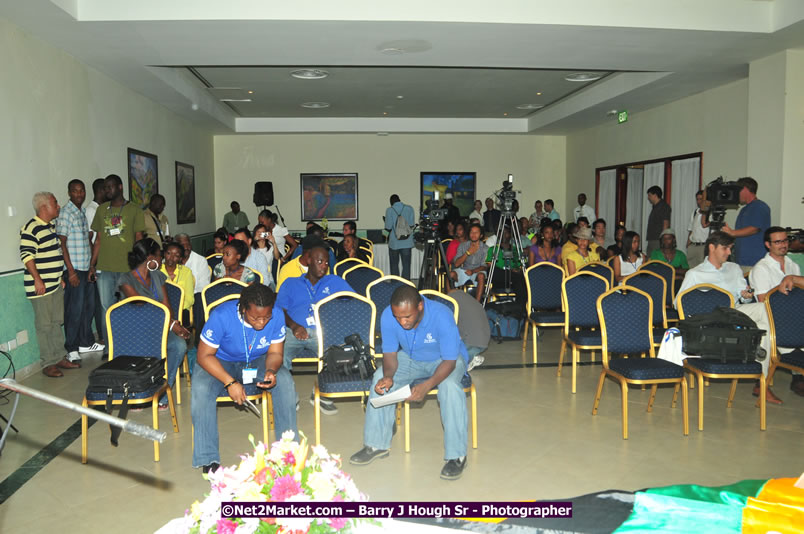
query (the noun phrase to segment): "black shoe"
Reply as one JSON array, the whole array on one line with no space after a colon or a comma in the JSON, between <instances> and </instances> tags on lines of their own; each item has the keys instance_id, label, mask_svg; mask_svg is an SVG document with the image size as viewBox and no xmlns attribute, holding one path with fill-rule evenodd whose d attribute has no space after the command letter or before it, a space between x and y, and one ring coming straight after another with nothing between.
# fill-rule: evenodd
<instances>
[{"instance_id":1,"label":"black shoe","mask_svg":"<svg viewBox=\"0 0 804 534\"><path fill-rule=\"evenodd\" d=\"M361 450L354 454L350 458L350 463L357 465L365 465L370 463L376 459L387 457L389 454L389 450L376 449L365 445Z\"/></svg>"},{"instance_id":2,"label":"black shoe","mask_svg":"<svg viewBox=\"0 0 804 534\"><path fill-rule=\"evenodd\" d=\"M454 459L448 460L444 467L441 469L440 478L448 480L455 480L461 477L463 471L466 465L466 456L461 459Z\"/></svg>"},{"instance_id":3,"label":"black shoe","mask_svg":"<svg viewBox=\"0 0 804 534\"><path fill-rule=\"evenodd\" d=\"M213 472L216 471L220 468L220 464L216 462L213 462L209 464L202 467L202 470L205 475L211 471Z\"/></svg>"}]
</instances>

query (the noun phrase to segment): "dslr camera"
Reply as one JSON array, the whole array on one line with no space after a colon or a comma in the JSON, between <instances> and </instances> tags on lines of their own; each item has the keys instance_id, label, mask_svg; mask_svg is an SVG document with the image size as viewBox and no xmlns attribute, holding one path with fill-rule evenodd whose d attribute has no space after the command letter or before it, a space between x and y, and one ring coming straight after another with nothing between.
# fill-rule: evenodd
<instances>
[{"instance_id":1,"label":"dslr camera","mask_svg":"<svg viewBox=\"0 0 804 534\"><path fill-rule=\"evenodd\" d=\"M327 370L335 373L349 375L358 373L363 381L371 378L376 368L373 359L359 334L355 333L344 338L344 344L340 345L334 345L328 348L324 355L324 365Z\"/></svg>"}]
</instances>

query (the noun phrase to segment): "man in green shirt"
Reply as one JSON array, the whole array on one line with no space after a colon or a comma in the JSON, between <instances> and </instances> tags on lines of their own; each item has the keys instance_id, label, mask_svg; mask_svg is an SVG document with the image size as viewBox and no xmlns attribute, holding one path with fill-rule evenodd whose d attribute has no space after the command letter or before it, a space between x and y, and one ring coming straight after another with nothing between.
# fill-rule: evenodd
<instances>
[{"instance_id":1,"label":"man in green shirt","mask_svg":"<svg viewBox=\"0 0 804 534\"><path fill-rule=\"evenodd\" d=\"M232 235L239 229L248 228L250 223L246 214L240 211L240 204L236 201L232 201L230 205L231 211L224 215L222 226L226 229L229 234Z\"/></svg>"},{"instance_id":2,"label":"man in green shirt","mask_svg":"<svg viewBox=\"0 0 804 534\"><path fill-rule=\"evenodd\" d=\"M129 270L127 258L135 242L143 238L143 233L145 229L143 211L135 204L127 202L123 196L123 184L119 175L111 174L103 181L107 196L110 200L98 206L90 228L96 233L97 238L93 246L89 275L90 280L97 280L97 286L102 312L102 327L105 331L106 310L116 301L115 294L118 288L118 277Z\"/></svg>"},{"instance_id":3,"label":"man in green shirt","mask_svg":"<svg viewBox=\"0 0 804 534\"><path fill-rule=\"evenodd\" d=\"M677 245L675 233L670 227L661 232L660 237L660 248L652 251L649 260L659 260L668 263L675 268L677 277L681 277L689 270L689 266L687 258L684 252L676 249Z\"/></svg>"}]
</instances>

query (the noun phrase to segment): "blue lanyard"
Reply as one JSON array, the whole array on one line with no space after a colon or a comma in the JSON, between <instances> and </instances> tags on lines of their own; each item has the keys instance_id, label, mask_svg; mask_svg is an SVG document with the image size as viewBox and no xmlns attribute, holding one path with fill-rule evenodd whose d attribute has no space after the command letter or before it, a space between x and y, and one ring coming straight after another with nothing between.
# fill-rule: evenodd
<instances>
[{"instance_id":1,"label":"blue lanyard","mask_svg":"<svg viewBox=\"0 0 804 534\"><path fill-rule=\"evenodd\" d=\"M151 282L150 289L155 301L161 301L158 296L153 279L154 278L151 278ZM142 283L144 287L148 287L137 269L133 270Z\"/></svg>"},{"instance_id":2,"label":"blue lanyard","mask_svg":"<svg viewBox=\"0 0 804 534\"><path fill-rule=\"evenodd\" d=\"M256 328L250 345L247 341L246 333L245 328L245 317L242 315L240 315L242 330L243 334L244 348L246 356L246 364L248 368L250 358L250 354L257 337L257 333Z\"/></svg>"},{"instance_id":3,"label":"blue lanyard","mask_svg":"<svg viewBox=\"0 0 804 534\"><path fill-rule=\"evenodd\" d=\"M313 288L307 277L304 277L305 287L307 291L310 298L309 313L311 317L313 313L313 305L316 301L317 292L317 288Z\"/></svg>"}]
</instances>

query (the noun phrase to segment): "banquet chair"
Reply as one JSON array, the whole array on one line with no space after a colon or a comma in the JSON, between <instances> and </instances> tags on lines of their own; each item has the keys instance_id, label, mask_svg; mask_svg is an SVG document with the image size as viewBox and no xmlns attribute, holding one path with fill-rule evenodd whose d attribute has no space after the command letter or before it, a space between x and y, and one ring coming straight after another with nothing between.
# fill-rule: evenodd
<instances>
[{"instance_id":1,"label":"banquet chair","mask_svg":"<svg viewBox=\"0 0 804 534\"><path fill-rule=\"evenodd\" d=\"M772 381L776 368L781 367L804 375L804 354L801 350L804 346L804 302L804 288L795 287L786 295L780 292L777 287L766 294L765 303L770 326L769 331L771 352L770 356L771 360L768 375L768 384ZM793 352L781 353L778 348L793 349L799 349Z\"/></svg>"},{"instance_id":2,"label":"banquet chair","mask_svg":"<svg viewBox=\"0 0 804 534\"><path fill-rule=\"evenodd\" d=\"M373 257L374 257L373 253L373 249L366 247L362 246L358 248L365 252L367 257L368 257L368 264L373 267Z\"/></svg>"},{"instance_id":3,"label":"banquet chair","mask_svg":"<svg viewBox=\"0 0 804 534\"><path fill-rule=\"evenodd\" d=\"M596 301L599 296L609 290L609 283L604 277L589 271L580 271L562 280L562 296L564 304L565 317L562 350L560 354L557 374L560 378L566 345L570 345L572 352L572 393L576 393L576 376L580 350L594 350L602 348L602 339L599 327L599 319L596 309ZM591 359L594 361L594 351Z\"/></svg>"},{"instance_id":4,"label":"banquet chair","mask_svg":"<svg viewBox=\"0 0 804 534\"><path fill-rule=\"evenodd\" d=\"M605 263L610 267L613 269L613 263L616 256L612 256L605 260Z\"/></svg>"},{"instance_id":5,"label":"banquet chair","mask_svg":"<svg viewBox=\"0 0 804 534\"><path fill-rule=\"evenodd\" d=\"M419 291L421 295L429 299L440 303L448 307L453 314L456 324L459 317L459 306L456 300L451 297L450 296L436 290L430 289L424 289Z\"/></svg>"},{"instance_id":6,"label":"banquet chair","mask_svg":"<svg viewBox=\"0 0 804 534\"><path fill-rule=\"evenodd\" d=\"M372 357L375 355L370 341L374 339L374 328L376 312L375 306L368 298L353 292L343 291L332 294L313 305L315 321L318 326L318 372L314 385L314 413L316 444L321 444L321 422L320 398L360 397L364 406L368 398L373 375L363 378L357 373L346 373L324 369L324 353L329 346L343 344L346 337L353 334L358 334Z\"/></svg>"},{"instance_id":7,"label":"banquet chair","mask_svg":"<svg viewBox=\"0 0 804 534\"><path fill-rule=\"evenodd\" d=\"M109 361L119 355L143 357L158 357L165 361L165 375L167 375L167 341L170 312L164 305L146 297L133 296L114 304L107 311L106 318ZM158 399L162 393L166 391L174 433L179 432L172 392L167 380L164 379L146 390L131 392L127 405L134 406L152 403L153 428L159 430ZM86 391L82 403L83 407L96 406L105 406L107 402L107 393ZM82 463L88 463L88 415L81 415L82 446ZM122 406L124 396L122 393L113 393L112 405ZM160 457L159 441L154 440L154 461L158 462Z\"/></svg>"},{"instance_id":8,"label":"banquet chair","mask_svg":"<svg viewBox=\"0 0 804 534\"><path fill-rule=\"evenodd\" d=\"M614 273L613 268L606 263L599 261L587 264L580 268L579 271L589 271L599 275L606 279L609 283L609 287L614 287Z\"/></svg>"},{"instance_id":9,"label":"banquet chair","mask_svg":"<svg viewBox=\"0 0 804 534\"><path fill-rule=\"evenodd\" d=\"M597 387L592 414L597 414L605 378L609 376L618 381L621 389L622 417L622 439L628 439L628 385L652 385L646 412L651 412L659 384L674 384L672 407L676 406L677 394L680 386L682 393L683 432L685 436L689 434L688 414L688 392L683 368L675 363L656 358L652 336L653 300L647 293L639 289L626 285L609 290L598 297L596 305L602 334L602 357L603 365ZM638 355L643 357L613 358L613 354L630 355Z\"/></svg>"},{"instance_id":10,"label":"banquet chair","mask_svg":"<svg viewBox=\"0 0 804 534\"><path fill-rule=\"evenodd\" d=\"M208 311L209 305L227 295L234 294L239 295L245 287L249 286L241 281L228 278L222 278L211 283L202 290L202 301L205 317L208 318Z\"/></svg>"},{"instance_id":11,"label":"banquet chair","mask_svg":"<svg viewBox=\"0 0 804 534\"><path fill-rule=\"evenodd\" d=\"M165 284L165 288L170 305L171 313L173 317L181 318L184 305L184 301L185 297L183 288L168 279ZM191 387L191 381L187 355L186 351L182 358L182 363L180 364L179 371L184 373L187 380L188 387ZM177 380L176 391L176 404L181 405L181 393L180 380Z\"/></svg>"},{"instance_id":12,"label":"banquet chair","mask_svg":"<svg viewBox=\"0 0 804 534\"><path fill-rule=\"evenodd\" d=\"M214 269L222 260L222 253L214 253L206 256L206 260L208 265L210 269Z\"/></svg>"},{"instance_id":13,"label":"banquet chair","mask_svg":"<svg viewBox=\"0 0 804 534\"><path fill-rule=\"evenodd\" d=\"M652 321L653 329L652 333L654 345L659 347L667 327L667 321L664 303L665 302L666 286L665 279L659 275L651 271L638 271L627 276L623 280L623 284L639 289L648 294L652 301L652 306L653 314Z\"/></svg>"},{"instance_id":14,"label":"banquet chair","mask_svg":"<svg viewBox=\"0 0 804 534\"><path fill-rule=\"evenodd\" d=\"M386 275L368 284L366 289L367 297L374 303L376 311L375 330L374 344L378 347L381 339L381 327L380 322L382 314L386 308L390 305L391 297L394 291L402 285L408 285L415 288L415 285L410 281L395 275Z\"/></svg>"},{"instance_id":15,"label":"banquet chair","mask_svg":"<svg viewBox=\"0 0 804 534\"><path fill-rule=\"evenodd\" d=\"M349 269L357 265L367 265L365 262L357 258L347 258L336 263L334 267L332 267L332 272L337 276L343 277L344 273Z\"/></svg>"},{"instance_id":16,"label":"banquet chair","mask_svg":"<svg viewBox=\"0 0 804 534\"><path fill-rule=\"evenodd\" d=\"M345 271L342 277L352 288L357 293L366 297L367 286L372 282L383 277L383 273L381 270L366 264L353 266Z\"/></svg>"},{"instance_id":17,"label":"banquet chair","mask_svg":"<svg viewBox=\"0 0 804 534\"><path fill-rule=\"evenodd\" d=\"M527 320L531 327L533 342L533 363L537 364L538 327L563 327L565 323L562 295L562 282L564 278L564 270L559 266L550 262L539 262L527 268L525 272L525 277L527 292ZM527 325L524 329L522 351L524 357L528 335ZM561 354L565 349L565 341L562 340Z\"/></svg>"},{"instance_id":18,"label":"banquet chair","mask_svg":"<svg viewBox=\"0 0 804 534\"><path fill-rule=\"evenodd\" d=\"M730 307L734 307L734 298L729 292L719 287L712 284L699 284L689 288L677 295L678 312L680 320L699 314L709 313L722 306Z\"/></svg>"},{"instance_id":19,"label":"banquet chair","mask_svg":"<svg viewBox=\"0 0 804 534\"><path fill-rule=\"evenodd\" d=\"M676 274L675 269L669 264L660 260L650 260L639 267L638 271L647 271L652 272L664 278L666 285L666 296L665 301L667 323L677 323L679 319L678 312L672 307L675 300L675 292Z\"/></svg>"}]
</instances>

